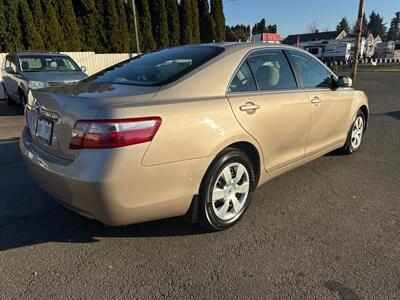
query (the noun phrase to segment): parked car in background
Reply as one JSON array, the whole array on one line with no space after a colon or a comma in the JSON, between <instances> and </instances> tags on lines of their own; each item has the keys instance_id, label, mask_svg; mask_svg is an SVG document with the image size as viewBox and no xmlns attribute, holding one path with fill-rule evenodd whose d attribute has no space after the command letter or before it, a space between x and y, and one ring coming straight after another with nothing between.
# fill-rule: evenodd
<instances>
[{"instance_id":1,"label":"parked car in background","mask_svg":"<svg viewBox=\"0 0 400 300\"><path fill-rule=\"evenodd\" d=\"M281 174L339 148L348 155L359 150L368 119L368 100L364 93L351 88L351 79L337 76L310 53L294 47L277 45L239 43L233 44L186 46L158 51L125 61L96 74L74 85L42 89L32 92L26 110L26 126L20 140L20 147L29 169L39 184L65 206L83 215L110 225L123 225L177 216L183 216L212 230L224 230L238 222L249 206L252 194L256 187Z\"/></svg>"},{"instance_id":2,"label":"parked car in background","mask_svg":"<svg viewBox=\"0 0 400 300\"><path fill-rule=\"evenodd\" d=\"M30 51L24 52L10 53L4 59L2 66L2 82L4 90L4 95L8 104L20 103L25 106L28 98L27 96L29 91L41 88L68 84L77 82L88 77L85 73L86 67L79 67L75 61L67 55L58 53Z\"/></svg>"}]
</instances>

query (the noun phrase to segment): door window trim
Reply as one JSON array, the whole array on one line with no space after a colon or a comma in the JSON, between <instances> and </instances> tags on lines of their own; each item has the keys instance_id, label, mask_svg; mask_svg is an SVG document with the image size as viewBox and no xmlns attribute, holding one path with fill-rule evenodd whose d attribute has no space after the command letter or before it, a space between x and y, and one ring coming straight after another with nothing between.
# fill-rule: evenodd
<instances>
[{"instance_id":1,"label":"door window trim","mask_svg":"<svg viewBox=\"0 0 400 300\"><path fill-rule=\"evenodd\" d=\"M265 47L263 48L259 48L250 50L244 57L240 62L238 66L235 70L228 84L226 91L226 95L250 94L254 94L256 93L260 94L271 93L280 93L296 91L303 89L303 87L297 78L294 70L294 66L292 66L291 62L288 58L288 56L285 52L285 48L281 47ZM260 90L258 83L255 77L251 68L250 69L251 73L256 84L257 90L253 91L233 92L229 92L229 88L237 73L245 62L248 64L247 59L252 55L264 52L268 52L270 51L281 51L285 58L291 70L295 80L297 88L291 89L286 89L264 90Z\"/></svg>"}]
</instances>

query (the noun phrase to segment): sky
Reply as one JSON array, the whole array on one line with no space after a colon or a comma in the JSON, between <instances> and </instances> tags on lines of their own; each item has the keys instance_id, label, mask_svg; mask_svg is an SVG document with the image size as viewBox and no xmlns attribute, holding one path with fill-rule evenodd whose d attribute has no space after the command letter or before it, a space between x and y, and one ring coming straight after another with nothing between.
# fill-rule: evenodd
<instances>
[{"instance_id":1,"label":"sky","mask_svg":"<svg viewBox=\"0 0 400 300\"><path fill-rule=\"evenodd\" d=\"M265 18L268 24L277 24L279 33L284 37L290 34L295 34L307 32L309 25L313 23L317 24L320 30L324 31L329 28L329 30L335 30L336 26L344 15L349 21L350 25L354 24L358 14L359 0L223 0L226 20L227 25L231 25L243 24L252 26L263 18ZM384 22L389 26L391 20L396 12L400 11L400 0L365 0L367 19L372 10L377 11L384 18Z\"/></svg>"}]
</instances>

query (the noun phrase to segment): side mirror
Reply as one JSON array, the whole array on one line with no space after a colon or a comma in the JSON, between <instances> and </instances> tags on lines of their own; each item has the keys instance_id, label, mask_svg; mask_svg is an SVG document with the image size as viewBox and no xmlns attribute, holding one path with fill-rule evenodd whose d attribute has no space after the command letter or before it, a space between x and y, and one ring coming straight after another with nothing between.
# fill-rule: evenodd
<instances>
[{"instance_id":1,"label":"side mirror","mask_svg":"<svg viewBox=\"0 0 400 300\"><path fill-rule=\"evenodd\" d=\"M81 69L84 74L85 72L86 74L87 70L86 66L81 66Z\"/></svg>"},{"instance_id":2,"label":"side mirror","mask_svg":"<svg viewBox=\"0 0 400 300\"><path fill-rule=\"evenodd\" d=\"M350 77L340 76L338 79L337 83L338 87L346 88L347 87L352 87L353 83L351 78Z\"/></svg>"},{"instance_id":3,"label":"side mirror","mask_svg":"<svg viewBox=\"0 0 400 300\"><path fill-rule=\"evenodd\" d=\"M15 70L11 67L6 67L5 70L7 73L12 74L16 74Z\"/></svg>"}]
</instances>

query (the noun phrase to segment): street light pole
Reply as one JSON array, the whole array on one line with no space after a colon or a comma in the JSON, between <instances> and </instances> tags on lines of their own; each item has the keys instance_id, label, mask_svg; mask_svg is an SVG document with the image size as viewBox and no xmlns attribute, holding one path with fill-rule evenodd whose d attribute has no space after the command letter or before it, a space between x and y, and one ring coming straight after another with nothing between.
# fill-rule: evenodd
<instances>
[{"instance_id":1,"label":"street light pole","mask_svg":"<svg viewBox=\"0 0 400 300\"><path fill-rule=\"evenodd\" d=\"M363 18L365 10L365 0L360 0L359 7L358 20L358 24L356 34L356 42L353 60L353 64L352 68L351 77L354 83L355 83L356 79L358 65L361 47L363 26Z\"/></svg>"},{"instance_id":2,"label":"street light pole","mask_svg":"<svg viewBox=\"0 0 400 300\"><path fill-rule=\"evenodd\" d=\"M138 30L137 17L136 13L136 9L135 0L132 0L133 14L134 21L135 35L136 39L137 53L139 56L140 52L140 46Z\"/></svg>"}]
</instances>

